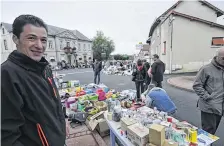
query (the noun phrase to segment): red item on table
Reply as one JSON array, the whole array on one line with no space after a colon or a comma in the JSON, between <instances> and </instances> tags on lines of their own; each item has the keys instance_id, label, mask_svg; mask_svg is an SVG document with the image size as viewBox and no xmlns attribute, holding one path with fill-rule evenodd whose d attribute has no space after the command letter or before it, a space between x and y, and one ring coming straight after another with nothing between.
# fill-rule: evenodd
<instances>
[{"instance_id":1,"label":"red item on table","mask_svg":"<svg viewBox=\"0 0 224 146\"><path fill-rule=\"evenodd\" d=\"M98 99L99 101L106 100L106 93L102 90L104 89L98 89L96 92L97 96L98 94Z\"/></svg>"},{"instance_id":2,"label":"red item on table","mask_svg":"<svg viewBox=\"0 0 224 146\"><path fill-rule=\"evenodd\" d=\"M81 92L76 92L76 96L81 96L86 94L85 91L79 91Z\"/></svg>"},{"instance_id":3,"label":"red item on table","mask_svg":"<svg viewBox=\"0 0 224 146\"><path fill-rule=\"evenodd\" d=\"M198 144L196 143L192 143L192 142L188 145L191 146L198 146Z\"/></svg>"},{"instance_id":4,"label":"red item on table","mask_svg":"<svg viewBox=\"0 0 224 146\"><path fill-rule=\"evenodd\" d=\"M168 117L167 119L167 123L168 122L172 123L172 117Z\"/></svg>"}]
</instances>

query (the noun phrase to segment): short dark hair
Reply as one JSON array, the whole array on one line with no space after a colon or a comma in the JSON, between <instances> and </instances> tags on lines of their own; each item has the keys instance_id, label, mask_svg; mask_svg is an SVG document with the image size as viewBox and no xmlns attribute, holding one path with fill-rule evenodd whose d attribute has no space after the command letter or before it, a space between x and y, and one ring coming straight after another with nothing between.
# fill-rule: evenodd
<instances>
[{"instance_id":1,"label":"short dark hair","mask_svg":"<svg viewBox=\"0 0 224 146\"><path fill-rule=\"evenodd\" d=\"M156 54L154 54L153 57L159 59L159 56Z\"/></svg>"},{"instance_id":2,"label":"short dark hair","mask_svg":"<svg viewBox=\"0 0 224 146\"><path fill-rule=\"evenodd\" d=\"M12 26L13 28L13 34L19 38L22 31L23 31L23 27L27 24L31 24L38 27L44 27L48 33L48 31L47 26L42 19L39 18L35 16L31 15L21 15L17 17L14 21Z\"/></svg>"},{"instance_id":3,"label":"short dark hair","mask_svg":"<svg viewBox=\"0 0 224 146\"><path fill-rule=\"evenodd\" d=\"M142 65L142 60L140 59L137 60L137 64L138 66Z\"/></svg>"}]
</instances>

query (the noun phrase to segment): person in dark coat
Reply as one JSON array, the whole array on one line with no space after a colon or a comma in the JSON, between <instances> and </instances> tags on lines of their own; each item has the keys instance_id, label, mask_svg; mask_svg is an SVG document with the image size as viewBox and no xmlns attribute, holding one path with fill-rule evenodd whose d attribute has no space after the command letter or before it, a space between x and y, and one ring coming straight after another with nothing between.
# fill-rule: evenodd
<instances>
[{"instance_id":1,"label":"person in dark coat","mask_svg":"<svg viewBox=\"0 0 224 146\"><path fill-rule=\"evenodd\" d=\"M137 62L137 64L135 68L133 70L132 77L132 81L134 81L136 86L137 94L137 101L141 101L140 96L140 94L144 92L144 87L146 79L146 74L147 72L143 65L142 61L139 59Z\"/></svg>"},{"instance_id":2,"label":"person in dark coat","mask_svg":"<svg viewBox=\"0 0 224 146\"><path fill-rule=\"evenodd\" d=\"M66 126L60 98L57 88L53 79L53 75L48 62L43 56L47 46L47 25L38 17L31 15L21 15L15 19L13 23L13 41L16 45L17 50L15 50L11 53L6 61L1 64L1 111L2 109L1 118L1 142L2 146L64 146L66 135Z\"/></svg>"},{"instance_id":3,"label":"person in dark coat","mask_svg":"<svg viewBox=\"0 0 224 146\"><path fill-rule=\"evenodd\" d=\"M151 72L152 76L152 83L156 85L156 87L158 87L162 88L163 74L164 76L165 68L165 64L160 60L158 55L156 54L154 54L153 57L154 63L152 64L152 68Z\"/></svg>"},{"instance_id":4,"label":"person in dark coat","mask_svg":"<svg viewBox=\"0 0 224 146\"><path fill-rule=\"evenodd\" d=\"M96 58L93 66L94 74L94 82L95 84L99 84L100 82L100 73L102 69L102 62L97 60ZM96 81L97 79L98 77L98 81Z\"/></svg>"},{"instance_id":5,"label":"person in dark coat","mask_svg":"<svg viewBox=\"0 0 224 146\"><path fill-rule=\"evenodd\" d=\"M148 71L150 67L150 64L147 62L145 62L144 65L144 67L146 71L146 76L145 87L145 91L148 87L148 86L151 82L151 78L148 74Z\"/></svg>"},{"instance_id":6,"label":"person in dark coat","mask_svg":"<svg viewBox=\"0 0 224 146\"><path fill-rule=\"evenodd\" d=\"M195 92L199 97L197 104L197 106L201 112L201 123L202 129L212 134L215 134L221 122L221 120L224 114L224 48L222 48L218 50L217 54L210 63L202 67L197 74L193 85L193 88Z\"/></svg>"}]
</instances>

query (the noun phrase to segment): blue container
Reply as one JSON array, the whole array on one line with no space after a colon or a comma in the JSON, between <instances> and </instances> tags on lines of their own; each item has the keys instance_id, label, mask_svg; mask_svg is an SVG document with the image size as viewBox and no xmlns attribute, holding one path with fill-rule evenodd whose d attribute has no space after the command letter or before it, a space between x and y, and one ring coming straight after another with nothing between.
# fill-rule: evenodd
<instances>
[{"instance_id":1,"label":"blue container","mask_svg":"<svg viewBox=\"0 0 224 146\"><path fill-rule=\"evenodd\" d=\"M93 93L93 90L89 89L87 89L85 90L86 94L90 94Z\"/></svg>"}]
</instances>

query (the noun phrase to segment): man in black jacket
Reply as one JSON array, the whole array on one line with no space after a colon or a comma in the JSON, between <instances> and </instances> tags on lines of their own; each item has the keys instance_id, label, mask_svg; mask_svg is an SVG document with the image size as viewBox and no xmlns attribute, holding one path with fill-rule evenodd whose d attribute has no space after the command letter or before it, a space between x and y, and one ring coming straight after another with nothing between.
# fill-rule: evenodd
<instances>
[{"instance_id":1,"label":"man in black jacket","mask_svg":"<svg viewBox=\"0 0 224 146\"><path fill-rule=\"evenodd\" d=\"M31 15L21 15L15 19L13 23L13 40L16 45L17 49L11 53L6 61L1 66L1 105L2 111L1 124L1 138L2 146L64 146L65 142L66 132L64 115L63 114L59 95L53 79L51 70L48 66L48 62L42 57L47 45L47 27L43 21L39 18Z\"/></svg>"},{"instance_id":2,"label":"man in black jacket","mask_svg":"<svg viewBox=\"0 0 224 146\"><path fill-rule=\"evenodd\" d=\"M153 83L157 86L155 87L159 87L162 88L163 74L164 76L165 68L165 64L160 60L158 55L156 54L154 54L153 57L154 63L152 65L152 72L151 70L152 76L152 83Z\"/></svg>"},{"instance_id":3,"label":"man in black jacket","mask_svg":"<svg viewBox=\"0 0 224 146\"><path fill-rule=\"evenodd\" d=\"M94 77L94 82L95 84L99 84L100 82L100 73L102 69L102 62L97 60L96 58L95 61L93 65ZM98 76L98 81L96 81L97 79Z\"/></svg>"}]
</instances>

